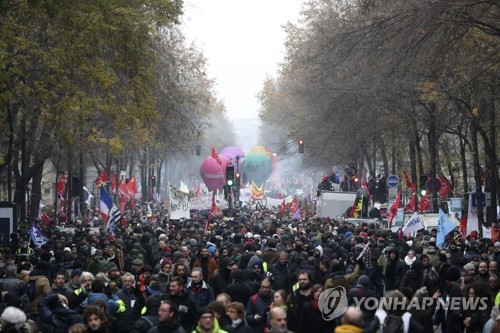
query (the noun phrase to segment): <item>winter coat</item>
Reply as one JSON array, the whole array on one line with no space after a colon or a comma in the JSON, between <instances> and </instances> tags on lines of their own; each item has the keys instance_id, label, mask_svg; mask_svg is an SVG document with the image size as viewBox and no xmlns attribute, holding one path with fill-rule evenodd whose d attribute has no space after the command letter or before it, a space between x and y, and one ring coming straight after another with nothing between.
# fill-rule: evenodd
<instances>
[{"instance_id":1,"label":"winter coat","mask_svg":"<svg viewBox=\"0 0 500 333\"><path fill-rule=\"evenodd\" d=\"M131 332L132 333L146 333L153 327L157 325L158 325L158 315L144 315L135 321L133 328Z\"/></svg>"},{"instance_id":2,"label":"winter coat","mask_svg":"<svg viewBox=\"0 0 500 333\"><path fill-rule=\"evenodd\" d=\"M197 312L195 303L189 296L187 292L182 292L182 294L177 296L170 295L169 294L167 298L173 301L177 304L178 308L178 315L180 319L181 326L188 332L192 330L194 326L197 321Z\"/></svg>"},{"instance_id":3,"label":"winter coat","mask_svg":"<svg viewBox=\"0 0 500 333\"><path fill-rule=\"evenodd\" d=\"M259 292L251 297L248 302L246 310L247 310L246 317L247 322L252 328L255 333L262 333L264 328L266 327L267 316L270 309L270 305L273 301L274 293L270 291L266 296ZM253 317L258 314L261 318L258 321Z\"/></svg>"},{"instance_id":4,"label":"winter coat","mask_svg":"<svg viewBox=\"0 0 500 333\"><path fill-rule=\"evenodd\" d=\"M74 324L83 322L81 315L77 314L75 311L64 306L59 301L58 293L49 293L40 301L38 309L39 311L39 323L41 331L45 332L58 333L58 332L65 333L68 331L70 326Z\"/></svg>"},{"instance_id":5,"label":"winter coat","mask_svg":"<svg viewBox=\"0 0 500 333\"><path fill-rule=\"evenodd\" d=\"M149 330L148 333L187 333L187 332L180 324L180 320L176 317L169 322L160 322Z\"/></svg>"},{"instance_id":6,"label":"winter coat","mask_svg":"<svg viewBox=\"0 0 500 333\"><path fill-rule=\"evenodd\" d=\"M29 281L35 280L35 297L30 303L30 310L32 315L38 315L38 305L41 301L44 295L48 294L51 289L49 279L45 276L43 271L35 269L30 273Z\"/></svg>"},{"instance_id":7,"label":"winter coat","mask_svg":"<svg viewBox=\"0 0 500 333\"><path fill-rule=\"evenodd\" d=\"M201 311L205 307L211 302L215 300L215 296L212 287L207 284L203 281L200 288L195 288L191 281L187 284L186 290L191 299L195 302L197 311Z\"/></svg>"}]
</instances>

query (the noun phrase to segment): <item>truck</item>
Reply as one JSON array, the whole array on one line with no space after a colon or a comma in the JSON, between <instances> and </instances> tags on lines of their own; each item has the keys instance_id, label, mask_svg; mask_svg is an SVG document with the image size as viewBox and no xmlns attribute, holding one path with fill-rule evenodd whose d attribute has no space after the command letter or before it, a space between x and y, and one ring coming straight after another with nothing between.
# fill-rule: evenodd
<instances>
[{"instance_id":1,"label":"truck","mask_svg":"<svg viewBox=\"0 0 500 333\"><path fill-rule=\"evenodd\" d=\"M352 207L354 202L356 198L356 192L329 191L323 191L320 195L316 200L316 216L324 218L328 217L332 218L336 218L344 215L349 208Z\"/></svg>"}]
</instances>

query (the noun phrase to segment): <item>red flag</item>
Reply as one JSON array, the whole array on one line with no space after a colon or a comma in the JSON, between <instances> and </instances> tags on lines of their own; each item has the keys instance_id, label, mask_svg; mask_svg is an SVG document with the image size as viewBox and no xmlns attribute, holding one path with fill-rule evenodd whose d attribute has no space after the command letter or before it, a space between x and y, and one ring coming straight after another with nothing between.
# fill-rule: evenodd
<instances>
[{"instance_id":1,"label":"red flag","mask_svg":"<svg viewBox=\"0 0 500 333\"><path fill-rule=\"evenodd\" d=\"M109 181L109 178L105 169L104 168L101 172L101 173L95 180L95 185L98 186Z\"/></svg>"},{"instance_id":2,"label":"red flag","mask_svg":"<svg viewBox=\"0 0 500 333\"><path fill-rule=\"evenodd\" d=\"M110 180L105 169L103 169L101 173L100 178L101 178L103 182L109 182Z\"/></svg>"},{"instance_id":3,"label":"red flag","mask_svg":"<svg viewBox=\"0 0 500 333\"><path fill-rule=\"evenodd\" d=\"M135 176L132 176L129 180L129 181L126 186L128 191L128 193L132 198L137 192L137 185L136 181Z\"/></svg>"},{"instance_id":4,"label":"red flag","mask_svg":"<svg viewBox=\"0 0 500 333\"><path fill-rule=\"evenodd\" d=\"M116 173L112 172L111 179L112 191L115 192L117 188L117 177Z\"/></svg>"},{"instance_id":5,"label":"red flag","mask_svg":"<svg viewBox=\"0 0 500 333\"><path fill-rule=\"evenodd\" d=\"M42 217L42 219L45 225L48 226L51 224L51 221L48 215L43 211L41 211Z\"/></svg>"},{"instance_id":6,"label":"red flag","mask_svg":"<svg viewBox=\"0 0 500 333\"><path fill-rule=\"evenodd\" d=\"M128 200L129 193L128 188L126 184L124 179L122 179L119 184L118 189L120 196L123 196L127 198Z\"/></svg>"},{"instance_id":7,"label":"red flag","mask_svg":"<svg viewBox=\"0 0 500 333\"><path fill-rule=\"evenodd\" d=\"M298 210L299 206L298 201L296 196L295 195L291 203L290 204L290 210L294 215L297 210Z\"/></svg>"},{"instance_id":8,"label":"red flag","mask_svg":"<svg viewBox=\"0 0 500 333\"><path fill-rule=\"evenodd\" d=\"M418 209L421 213L422 212L426 211L430 209L430 200L429 195L427 192L420 200L418 205Z\"/></svg>"},{"instance_id":9,"label":"red flag","mask_svg":"<svg viewBox=\"0 0 500 333\"><path fill-rule=\"evenodd\" d=\"M126 205L126 204L128 200L127 201L127 196L125 196L121 195L120 198L120 202L119 207L120 213L122 213L123 215Z\"/></svg>"},{"instance_id":10,"label":"red flag","mask_svg":"<svg viewBox=\"0 0 500 333\"><path fill-rule=\"evenodd\" d=\"M216 159L218 164L221 165L222 163L222 162L219 155L217 153L213 147L212 148L212 152L211 154L212 158Z\"/></svg>"},{"instance_id":11,"label":"red flag","mask_svg":"<svg viewBox=\"0 0 500 333\"><path fill-rule=\"evenodd\" d=\"M416 188L413 188L412 191L412 195L411 202L408 204L407 209L407 210L411 212L415 212L416 211L417 201L417 195Z\"/></svg>"},{"instance_id":12,"label":"red flag","mask_svg":"<svg viewBox=\"0 0 500 333\"><path fill-rule=\"evenodd\" d=\"M67 181L66 175L62 175L57 185L56 190L57 193L61 201L61 207L66 204L65 191L66 180Z\"/></svg>"},{"instance_id":13,"label":"red flag","mask_svg":"<svg viewBox=\"0 0 500 333\"><path fill-rule=\"evenodd\" d=\"M206 223L205 227L205 231L208 231L209 227L209 224L212 219L212 218L216 213L216 209L215 194L215 190L212 194L212 203L211 207Z\"/></svg>"},{"instance_id":14,"label":"red flag","mask_svg":"<svg viewBox=\"0 0 500 333\"><path fill-rule=\"evenodd\" d=\"M391 228L392 224L392 222L397 213L397 211L399 207L400 199L401 195L401 191L399 191L394 201L391 205L390 210L391 216L389 224L389 228Z\"/></svg>"},{"instance_id":15,"label":"red flag","mask_svg":"<svg viewBox=\"0 0 500 333\"><path fill-rule=\"evenodd\" d=\"M440 174L440 178L441 186L440 190L438 192L439 197L442 199L443 199L447 198L450 193L452 193L452 188L451 184L447 178L442 174Z\"/></svg>"},{"instance_id":16,"label":"red flag","mask_svg":"<svg viewBox=\"0 0 500 333\"><path fill-rule=\"evenodd\" d=\"M364 189L366 193L368 198L370 199L371 198L371 194L369 190L366 182L364 181L362 181L361 184L362 188Z\"/></svg>"},{"instance_id":17,"label":"red flag","mask_svg":"<svg viewBox=\"0 0 500 333\"><path fill-rule=\"evenodd\" d=\"M467 214L462 214L460 222L460 232L462 236L463 240L464 239L466 238L467 230ZM492 241L493 239L493 226L492 228Z\"/></svg>"},{"instance_id":18,"label":"red flag","mask_svg":"<svg viewBox=\"0 0 500 333\"><path fill-rule=\"evenodd\" d=\"M399 228L398 233L398 240L401 240L399 241L403 240L403 228Z\"/></svg>"},{"instance_id":19,"label":"red flag","mask_svg":"<svg viewBox=\"0 0 500 333\"><path fill-rule=\"evenodd\" d=\"M285 200L283 199L281 206L280 204L279 212L281 213L285 213L286 207Z\"/></svg>"},{"instance_id":20,"label":"red flag","mask_svg":"<svg viewBox=\"0 0 500 333\"><path fill-rule=\"evenodd\" d=\"M415 183L414 185L411 179L406 171L407 170L403 170L403 174L405 179L406 185L407 188L416 189Z\"/></svg>"}]
</instances>

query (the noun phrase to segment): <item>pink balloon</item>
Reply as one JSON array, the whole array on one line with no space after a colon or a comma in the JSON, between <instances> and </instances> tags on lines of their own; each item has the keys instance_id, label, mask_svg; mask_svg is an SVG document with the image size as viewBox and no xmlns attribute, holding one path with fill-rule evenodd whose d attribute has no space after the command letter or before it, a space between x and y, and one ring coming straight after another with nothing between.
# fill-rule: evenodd
<instances>
[{"instance_id":1,"label":"pink balloon","mask_svg":"<svg viewBox=\"0 0 500 333\"><path fill-rule=\"evenodd\" d=\"M202 163L200 170L200 174L203 180L209 191L216 191L217 189L222 190L224 185L224 176L226 168L228 161L226 157L219 155L221 163L220 165L217 160L211 156L206 157Z\"/></svg>"}]
</instances>

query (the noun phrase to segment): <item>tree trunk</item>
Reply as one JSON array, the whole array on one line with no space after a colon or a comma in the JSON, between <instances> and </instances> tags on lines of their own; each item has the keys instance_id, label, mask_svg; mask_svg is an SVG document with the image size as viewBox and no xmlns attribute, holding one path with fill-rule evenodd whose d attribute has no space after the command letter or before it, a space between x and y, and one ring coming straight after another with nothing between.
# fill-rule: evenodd
<instances>
[{"instance_id":1,"label":"tree trunk","mask_svg":"<svg viewBox=\"0 0 500 333\"><path fill-rule=\"evenodd\" d=\"M473 115L471 121L471 137L473 161L474 175L476 186L475 192L476 192L477 211L478 223L478 228L479 238L483 237L482 227L484 224L484 218L482 196L482 186L480 170L480 166L478 152L478 148L477 131L478 133L477 124L477 115Z\"/></svg>"},{"instance_id":2,"label":"tree trunk","mask_svg":"<svg viewBox=\"0 0 500 333\"><path fill-rule=\"evenodd\" d=\"M429 178L436 182L436 176L437 172L436 165L437 150L436 133L436 104L432 101L429 106L429 123L428 142L431 171ZM434 185L431 190L432 196L432 204L433 212L436 213L438 212L437 188Z\"/></svg>"}]
</instances>

